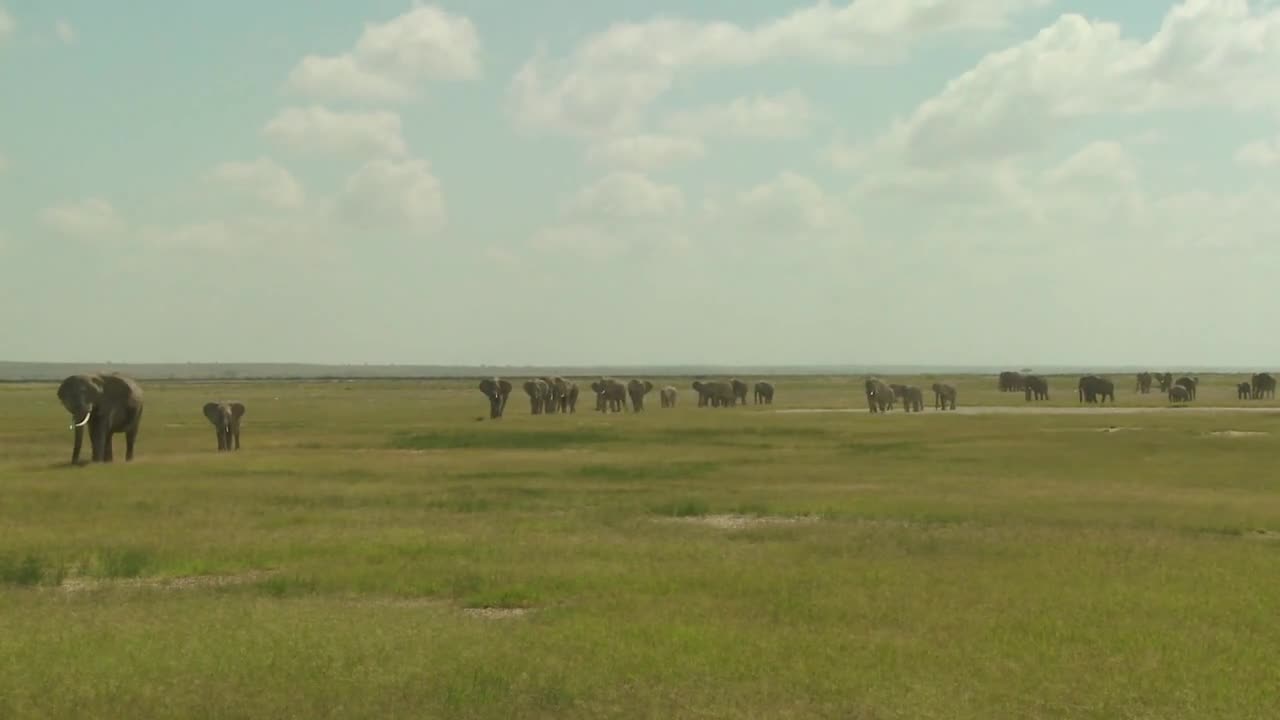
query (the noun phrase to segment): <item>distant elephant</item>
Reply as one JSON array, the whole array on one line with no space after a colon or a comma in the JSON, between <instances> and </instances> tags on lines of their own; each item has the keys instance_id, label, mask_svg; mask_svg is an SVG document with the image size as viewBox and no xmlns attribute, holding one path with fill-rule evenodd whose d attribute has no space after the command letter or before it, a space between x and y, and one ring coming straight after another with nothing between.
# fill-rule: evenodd
<instances>
[{"instance_id":1,"label":"distant elephant","mask_svg":"<svg viewBox=\"0 0 1280 720\"><path fill-rule=\"evenodd\" d=\"M531 414L536 415L543 414L552 405L551 388L543 379L532 379L523 383L523 387L530 399L531 410Z\"/></svg>"},{"instance_id":2,"label":"distant elephant","mask_svg":"<svg viewBox=\"0 0 1280 720\"><path fill-rule=\"evenodd\" d=\"M660 402L662 408L675 408L678 394L677 389L673 386L666 386L660 390Z\"/></svg>"},{"instance_id":3,"label":"distant elephant","mask_svg":"<svg viewBox=\"0 0 1280 720\"><path fill-rule=\"evenodd\" d=\"M735 404L736 398L733 387L729 382L717 381L708 382L694 381L691 386L699 395L699 407L711 406L716 407L728 407Z\"/></svg>"},{"instance_id":4,"label":"distant elephant","mask_svg":"<svg viewBox=\"0 0 1280 720\"><path fill-rule=\"evenodd\" d=\"M1270 374L1265 372L1256 374L1251 377L1251 381L1254 399L1275 398L1276 379Z\"/></svg>"},{"instance_id":5,"label":"distant elephant","mask_svg":"<svg viewBox=\"0 0 1280 720\"><path fill-rule=\"evenodd\" d=\"M632 379L627 384L627 393L631 400L632 408L633 412L641 412L644 408L644 396L653 389L653 383L647 380L643 381L636 379Z\"/></svg>"},{"instance_id":6,"label":"distant elephant","mask_svg":"<svg viewBox=\"0 0 1280 720\"><path fill-rule=\"evenodd\" d=\"M626 404L627 390L625 385L611 378L602 378L598 381L590 384L597 397L596 410L602 412L621 412Z\"/></svg>"},{"instance_id":7,"label":"distant elephant","mask_svg":"<svg viewBox=\"0 0 1280 720\"><path fill-rule=\"evenodd\" d=\"M913 385L902 385L900 392L894 392L903 402L904 412L921 412L923 409L923 394L920 388Z\"/></svg>"},{"instance_id":8,"label":"distant elephant","mask_svg":"<svg viewBox=\"0 0 1280 720\"><path fill-rule=\"evenodd\" d=\"M1024 380L1024 395L1027 402L1034 400L1049 400L1049 388L1047 379L1041 376L1033 375L1027 375Z\"/></svg>"},{"instance_id":9,"label":"distant elephant","mask_svg":"<svg viewBox=\"0 0 1280 720\"><path fill-rule=\"evenodd\" d=\"M1160 391L1167 393L1169 389L1173 384L1173 377L1171 373L1167 372L1162 374L1158 373L1154 376L1158 383Z\"/></svg>"},{"instance_id":10,"label":"distant elephant","mask_svg":"<svg viewBox=\"0 0 1280 720\"><path fill-rule=\"evenodd\" d=\"M1004 371L999 374L998 387L1001 392L1023 391L1024 387L1024 377L1021 373L1010 371Z\"/></svg>"},{"instance_id":11,"label":"distant elephant","mask_svg":"<svg viewBox=\"0 0 1280 720\"><path fill-rule=\"evenodd\" d=\"M1252 389L1249 382L1244 382L1237 384L1237 395L1238 399L1246 400L1252 398Z\"/></svg>"},{"instance_id":12,"label":"distant elephant","mask_svg":"<svg viewBox=\"0 0 1280 720\"><path fill-rule=\"evenodd\" d=\"M957 391L955 387L948 384L937 383L933 383L931 387L935 395L935 409L948 410L956 410L956 405Z\"/></svg>"},{"instance_id":13,"label":"distant elephant","mask_svg":"<svg viewBox=\"0 0 1280 720\"><path fill-rule=\"evenodd\" d=\"M869 377L864 383L864 387L869 409L872 414L877 412L884 413L894 405L894 394L892 388L878 379Z\"/></svg>"},{"instance_id":14,"label":"distant elephant","mask_svg":"<svg viewBox=\"0 0 1280 720\"><path fill-rule=\"evenodd\" d=\"M1186 386L1175 384L1168 391L1168 398L1171 403L1178 402L1185 403L1192 399L1190 391Z\"/></svg>"},{"instance_id":15,"label":"distant elephant","mask_svg":"<svg viewBox=\"0 0 1280 720\"><path fill-rule=\"evenodd\" d=\"M1150 392L1153 382L1153 377L1152 373L1144 371L1136 375L1136 384L1135 391L1143 394L1147 394Z\"/></svg>"},{"instance_id":16,"label":"distant elephant","mask_svg":"<svg viewBox=\"0 0 1280 720\"><path fill-rule=\"evenodd\" d=\"M132 460L143 409L143 395L140 386L132 379L115 373L101 374L92 373L68 376L59 386L57 395L63 406L72 416L72 428L75 432L71 464L78 464L83 438L84 427L88 424L93 462L113 462L112 436L123 431L126 441L126 461Z\"/></svg>"},{"instance_id":17,"label":"distant elephant","mask_svg":"<svg viewBox=\"0 0 1280 720\"><path fill-rule=\"evenodd\" d=\"M482 380L478 386L482 393L488 398L490 407L490 419L502 418L509 395L514 388L509 381L494 377Z\"/></svg>"},{"instance_id":18,"label":"distant elephant","mask_svg":"<svg viewBox=\"0 0 1280 720\"><path fill-rule=\"evenodd\" d=\"M566 390L561 399L561 412L566 412L571 414L576 413L576 404L579 394L579 389L576 383L570 381L566 381Z\"/></svg>"},{"instance_id":19,"label":"distant elephant","mask_svg":"<svg viewBox=\"0 0 1280 720\"><path fill-rule=\"evenodd\" d=\"M1114 383L1108 379L1093 375L1088 375L1080 378L1078 382L1078 393L1080 402L1094 403L1098 402L1105 403L1109 398L1114 404Z\"/></svg>"},{"instance_id":20,"label":"distant elephant","mask_svg":"<svg viewBox=\"0 0 1280 720\"><path fill-rule=\"evenodd\" d=\"M754 400L755 404L772 404L775 390L773 383L765 381L760 381L754 384Z\"/></svg>"},{"instance_id":21,"label":"distant elephant","mask_svg":"<svg viewBox=\"0 0 1280 720\"><path fill-rule=\"evenodd\" d=\"M203 407L203 414L215 427L219 451L240 450L240 424L246 410L244 404L237 402L223 402L207 402Z\"/></svg>"},{"instance_id":22,"label":"distant elephant","mask_svg":"<svg viewBox=\"0 0 1280 720\"><path fill-rule=\"evenodd\" d=\"M738 404L747 405L748 384L736 378L732 378L729 382L731 386L732 392L734 399L734 404Z\"/></svg>"},{"instance_id":23,"label":"distant elephant","mask_svg":"<svg viewBox=\"0 0 1280 720\"><path fill-rule=\"evenodd\" d=\"M1177 379L1174 384L1176 385L1185 387L1188 393L1189 399L1196 400L1198 381L1199 383L1198 377L1192 377L1184 376Z\"/></svg>"}]
</instances>

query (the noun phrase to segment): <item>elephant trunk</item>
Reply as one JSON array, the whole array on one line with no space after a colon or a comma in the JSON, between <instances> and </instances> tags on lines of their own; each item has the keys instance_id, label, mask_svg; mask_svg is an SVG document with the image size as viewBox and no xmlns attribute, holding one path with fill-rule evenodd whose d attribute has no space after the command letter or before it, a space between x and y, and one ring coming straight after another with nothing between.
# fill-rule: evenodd
<instances>
[{"instance_id":1,"label":"elephant trunk","mask_svg":"<svg viewBox=\"0 0 1280 720\"><path fill-rule=\"evenodd\" d=\"M85 412L83 419L78 422L74 423L70 426L70 429L74 429L81 428L88 423L93 411L93 407L91 404Z\"/></svg>"}]
</instances>

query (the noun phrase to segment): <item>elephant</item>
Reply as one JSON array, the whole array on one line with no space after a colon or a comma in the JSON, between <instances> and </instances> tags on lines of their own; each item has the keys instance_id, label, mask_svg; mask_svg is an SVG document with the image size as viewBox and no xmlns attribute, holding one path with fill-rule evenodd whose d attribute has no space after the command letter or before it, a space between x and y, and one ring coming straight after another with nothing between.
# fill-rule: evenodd
<instances>
[{"instance_id":1,"label":"elephant","mask_svg":"<svg viewBox=\"0 0 1280 720\"><path fill-rule=\"evenodd\" d=\"M1098 402L1105 403L1108 398L1114 403L1114 383L1108 379L1093 375L1088 375L1080 378L1078 382L1078 393L1080 402L1094 403Z\"/></svg>"},{"instance_id":2,"label":"elephant","mask_svg":"<svg viewBox=\"0 0 1280 720\"><path fill-rule=\"evenodd\" d=\"M626 405L627 387L623 384L611 378L602 378L598 381L593 382L591 386L597 397L596 410L602 412L621 412Z\"/></svg>"},{"instance_id":3,"label":"elephant","mask_svg":"<svg viewBox=\"0 0 1280 720\"><path fill-rule=\"evenodd\" d=\"M215 427L219 451L240 450L240 424L246 410L244 403L223 401L206 403L203 407L203 414Z\"/></svg>"},{"instance_id":4,"label":"elephant","mask_svg":"<svg viewBox=\"0 0 1280 720\"><path fill-rule=\"evenodd\" d=\"M1036 375L1027 375L1024 380L1024 395L1027 402L1034 400L1049 400L1049 386L1046 378Z\"/></svg>"},{"instance_id":5,"label":"elephant","mask_svg":"<svg viewBox=\"0 0 1280 720\"><path fill-rule=\"evenodd\" d=\"M1001 392L1023 391L1024 387L1024 376L1020 373L1012 371L1004 371L999 374L998 387Z\"/></svg>"},{"instance_id":6,"label":"elephant","mask_svg":"<svg viewBox=\"0 0 1280 720\"><path fill-rule=\"evenodd\" d=\"M531 410L531 414L536 415L548 412L552 404L551 388L548 383L541 379L532 379L523 383L523 388L530 398Z\"/></svg>"},{"instance_id":7,"label":"elephant","mask_svg":"<svg viewBox=\"0 0 1280 720\"><path fill-rule=\"evenodd\" d=\"M72 465L78 464L82 445L84 429L88 424L93 462L113 462L112 436L116 433L124 432L126 443L125 461L132 461L143 411L143 395L141 387L132 379L116 373L106 374L89 373L69 376L58 386L57 395L64 408L73 416L71 428L75 430L72 457Z\"/></svg>"},{"instance_id":8,"label":"elephant","mask_svg":"<svg viewBox=\"0 0 1280 720\"><path fill-rule=\"evenodd\" d=\"M489 400L490 412L490 419L502 418L509 395L513 388L511 382L495 377L483 379L478 386L480 390Z\"/></svg>"},{"instance_id":9,"label":"elephant","mask_svg":"<svg viewBox=\"0 0 1280 720\"><path fill-rule=\"evenodd\" d=\"M660 390L660 402L662 408L675 408L678 394L677 389L673 386L668 385Z\"/></svg>"},{"instance_id":10,"label":"elephant","mask_svg":"<svg viewBox=\"0 0 1280 720\"><path fill-rule=\"evenodd\" d=\"M1237 398L1244 400L1250 399L1252 396L1252 389L1249 382L1244 382L1237 384Z\"/></svg>"},{"instance_id":11,"label":"elephant","mask_svg":"<svg viewBox=\"0 0 1280 720\"><path fill-rule=\"evenodd\" d=\"M575 412L571 408L570 395L576 392L576 385L561 376L539 378L548 385L548 394L544 412L549 414ZM572 405L576 406L576 398Z\"/></svg>"},{"instance_id":12,"label":"elephant","mask_svg":"<svg viewBox=\"0 0 1280 720\"><path fill-rule=\"evenodd\" d=\"M1166 372L1162 374L1158 373L1154 376L1161 392L1167 393L1169 389L1173 384L1173 377L1171 373Z\"/></svg>"},{"instance_id":13,"label":"elephant","mask_svg":"<svg viewBox=\"0 0 1280 720\"><path fill-rule=\"evenodd\" d=\"M1142 394L1149 394L1153 383L1153 377L1152 373L1144 371L1136 375L1136 384L1135 391Z\"/></svg>"},{"instance_id":14,"label":"elephant","mask_svg":"<svg viewBox=\"0 0 1280 720\"><path fill-rule=\"evenodd\" d=\"M1186 387L1190 401L1191 400L1195 400L1197 395L1198 377L1194 377L1182 376L1175 381L1175 385Z\"/></svg>"},{"instance_id":15,"label":"elephant","mask_svg":"<svg viewBox=\"0 0 1280 720\"><path fill-rule=\"evenodd\" d=\"M920 388L912 385L891 385L894 395L902 400L905 412L921 412L923 409L923 394Z\"/></svg>"},{"instance_id":16,"label":"elephant","mask_svg":"<svg viewBox=\"0 0 1280 720\"><path fill-rule=\"evenodd\" d=\"M748 384L736 378L732 378L729 382L731 386L734 399L733 404L738 404L747 405Z\"/></svg>"},{"instance_id":17,"label":"elephant","mask_svg":"<svg viewBox=\"0 0 1280 720\"><path fill-rule=\"evenodd\" d=\"M1192 399L1190 389L1183 385L1175 384L1168 389L1168 398L1171 403L1179 402L1184 403Z\"/></svg>"},{"instance_id":18,"label":"elephant","mask_svg":"<svg viewBox=\"0 0 1280 720\"><path fill-rule=\"evenodd\" d=\"M775 388L772 383L765 381L760 381L754 384L754 400L755 404L772 404Z\"/></svg>"},{"instance_id":19,"label":"elephant","mask_svg":"<svg viewBox=\"0 0 1280 720\"><path fill-rule=\"evenodd\" d=\"M653 383L647 380L643 381L636 379L632 379L627 384L627 393L630 398L633 412L641 412L644 408L644 396L653 389Z\"/></svg>"},{"instance_id":20,"label":"elephant","mask_svg":"<svg viewBox=\"0 0 1280 720\"><path fill-rule=\"evenodd\" d=\"M894 401L894 394L892 388L876 378L867 378L864 387L869 409L873 415L877 412L884 413L893 407Z\"/></svg>"},{"instance_id":21,"label":"elephant","mask_svg":"<svg viewBox=\"0 0 1280 720\"><path fill-rule=\"evenodd\" d=\"M956 403L957 391L955 387L949 384L933 383L931 387L935 395L935 409L948 410L956 410Z\"/></svg>"},{"instance_id":22,"label":"elephant","mask_svg":"<svg viewBox=\"0 0 1280 720\"><path fill-rule=\"evenodd\" d=\"M576 383L570 381L566 381L566 391L560 400L561 404L561 412L566 412L572 414L576 413L576 404L579 393L579 389Z\"/></svg>"},{"instance_id":23,"label":"elephant","mask_svg":"<svg viewBox=\"0 0 1280 720\"><path fill-rule=\"evenodd\" d=\"M1276 380L1270 373L1265 373L1254 374L1251 378L1254 399L1275 398Z\"/></svg>"},{"instance_id":24,"label":"elephant","mask_svg":"<svg viewBox=\"0 0 1280 720\"><path fill-rule=\"evenodd\" d=\"M711 406L716 407L728 407L735 405L736 397L733 386L729 382L717 381L710 382L694 381L691 386L699 395L699 407Z\"/></svg>"}]
</instances>

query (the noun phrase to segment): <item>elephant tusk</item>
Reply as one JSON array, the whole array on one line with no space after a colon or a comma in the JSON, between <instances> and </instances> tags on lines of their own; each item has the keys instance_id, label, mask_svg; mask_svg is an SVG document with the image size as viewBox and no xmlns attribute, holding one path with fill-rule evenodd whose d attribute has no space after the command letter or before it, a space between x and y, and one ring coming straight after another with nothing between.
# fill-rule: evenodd
<instances>
[{"instance_id":1,"label":"elephant tusk","mask_svg":"<svg viewBox=\"0 0 1280 720\"><path fill-rule=\"evenodd\" d=\"M91 405L89 409L85 414L84 419L77 423L72 424L68 429L73 429L84 426L88 421L92 413L93 408Z\"/></svg>"}]
</instances>

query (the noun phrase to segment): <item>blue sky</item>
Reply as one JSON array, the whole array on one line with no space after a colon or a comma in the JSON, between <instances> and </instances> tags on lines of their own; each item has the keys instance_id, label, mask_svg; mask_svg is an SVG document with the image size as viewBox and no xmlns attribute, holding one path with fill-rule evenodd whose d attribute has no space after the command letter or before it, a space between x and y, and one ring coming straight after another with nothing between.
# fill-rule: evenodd
<instances>
[{"instance_id":1,"label":"blue sky","mask_svg":"<svg viewBox=\"0 0 1280 720\"><path fill-rule=\"evenodd\" d=\"M6 329L0 359L83 361L270 361L533 364L815 363L1264 365L1280 351L1280 337L1265 331L1280 256L1273 208L1280 206L1280 8L1239 0L1110 3L1033 0L857 0L853 2L580 2L133 3L134 15L100 2L0 0L0 318Z\"/></svg>"}]
</instances>

